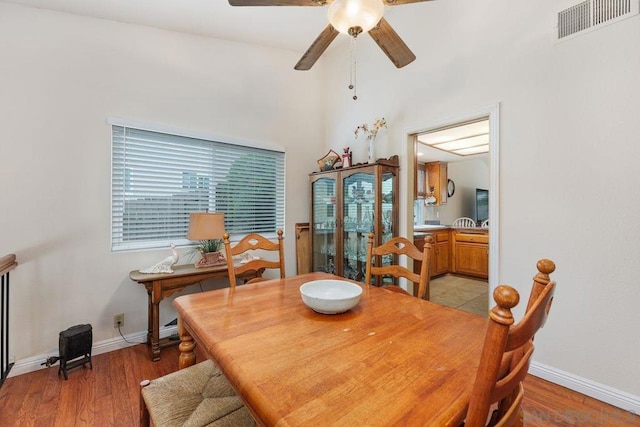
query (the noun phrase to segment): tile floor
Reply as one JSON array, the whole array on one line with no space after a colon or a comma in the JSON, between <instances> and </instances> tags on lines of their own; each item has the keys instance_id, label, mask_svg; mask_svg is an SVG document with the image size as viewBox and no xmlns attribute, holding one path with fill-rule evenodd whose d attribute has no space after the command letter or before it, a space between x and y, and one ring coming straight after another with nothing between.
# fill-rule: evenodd
<instances>
[{"instance_id":1,"label":"tile floor","mask_svg":"<svg viewBox=\"0 0 640 427\"><path fill-rule=\"evenodd\" d=\"M469 312L484 316L488 316L488 282L474 279L448 275L430 280L430 300L437 303Z\"/></svg>"}]
</instances>

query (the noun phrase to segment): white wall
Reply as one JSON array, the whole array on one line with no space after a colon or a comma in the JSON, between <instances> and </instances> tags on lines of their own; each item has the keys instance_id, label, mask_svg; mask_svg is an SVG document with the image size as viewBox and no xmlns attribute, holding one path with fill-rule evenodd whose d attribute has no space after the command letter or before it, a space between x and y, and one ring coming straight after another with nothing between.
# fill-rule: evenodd
<instances>
[{"instance_id":1,"label":"white wall","mask_svg":"<svg viewBox=\"0 0 640 427\"><path fill-rule=\"evenodd\" d=\"M348 47L334 48L325 59L332 71L328 78L327 133L330 141L347 139L357 124L385 115L390 126L378 152L401 155L403 206L411 206L412 185L408 179L410 152L406 131L500 104L500 252L498 282L515 285L526 299L537 260L546 256L556 261L558 289L549 321L536 339L535 361L560 371L635 396L636 406L640 400L640 365L635 360L640 351L640 308L640 237L640 191L637 185L640 125L640 85L636 84L640 69L640 17L634 17L564 43L554 44L554 24L559 7L554 0L530 2L452 0L389 8L387 19L418 57L415 62L397 71L368 36L359 37L358 102L352 101L345 87ZM408 214L401 225L401 232L407 229Z\"/></svg>"},{"instance_id":2,"label":"white wall","mask_svg":"<svg viewBox=\"0 0 640 427\"><path fill-rule=\"evenodd\" d=\"M129 280L129 271L154 264L170 254L168 250L110 253L110 129L106 119L114 116L219 136L280 145L286 150L286 261L288 274L296 273L294 222L309 221L307 174L316 168L315 158L307 153L323 151L324 135L321 88L316 74L295 72L292 68L299 56L294 52L220 41L136 26L3 4L0 4L0 137L1 180L3 189L0 222L0 254L16 253L20 264L11 277L11 356L19 360L58 350L58 332L78 323L92 323L95 343L118 336L111 323L114 313L125 313L125 334L146 330L147 296L143 286ZM161 303L161 325L176 317L169 298Z\"/></svg>"}]
</instances>

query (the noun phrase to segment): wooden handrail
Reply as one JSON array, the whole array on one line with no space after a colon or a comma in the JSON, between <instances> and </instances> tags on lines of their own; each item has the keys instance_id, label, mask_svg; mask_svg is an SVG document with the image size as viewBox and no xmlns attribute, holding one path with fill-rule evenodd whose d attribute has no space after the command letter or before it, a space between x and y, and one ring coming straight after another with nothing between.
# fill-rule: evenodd
<instances>
[{"instance_id":1,"label":"wooden handrail","mask_svg":"<svg viewBox=\"0 0 640 427\"><path fill-rule=\"evenodd\" d=\"M0 276L14 269L18 264L16 261L16 258L15 254L10 254L0 258Z\"/></svg>"},{"instance_id":2,"label":"wooden handrail","mask_svg":"<svg viewBox=\"0 0 640 427\"><path fill-rule=\"evenodd\" d=\"M0 289L0 374L0 387L3 385L14 363L9 363L9 285L9 272L17 266L16 258L15 254L10 254L0 258L0 279L1 284Z\"/></svg>"}]
</instances>

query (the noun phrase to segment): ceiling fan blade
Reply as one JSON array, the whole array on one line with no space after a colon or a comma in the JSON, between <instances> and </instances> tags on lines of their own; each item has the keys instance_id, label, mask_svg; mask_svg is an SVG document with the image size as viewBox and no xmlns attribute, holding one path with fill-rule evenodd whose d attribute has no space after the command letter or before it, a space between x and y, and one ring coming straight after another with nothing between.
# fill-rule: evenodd
<instances>
[{"instance_id":1,"label":"ceiling fan blade","mask_svg":"<svg viewBox=\"0 0 640 427\"><path fill-rule=\"evenodd\" d=\"M383 0L384 4L388 6L392 6L405 4L416 3L420 2L431 1L432 0Z\"/></svg>"},{"instance_id":2,"label":"ceiling fan blade","mask_svg":"<svg viewBox=\"0 0 640 427\"><path fill-rule=\"evenodd\" d=\"M330 23L321 33L303 55L294 68L297 70L309 70L339 33Z\"/></svg>"},{"instance_id":3,"label":"ceiling fan blade","mask_svg":"<svg viewBox=\"0 0 640 427\"><path fill-rule=\"evenodd\" d=\"M387 56L394 64L397 68L401 68L407 65L417 58L400 37L385 19L381 18L380 22L368 32L374 40Z\"/></svg>"},{"instance_id":4,"label":"ceiling fan blade","mask_svg":"<svg viewBox=\"0 0 640 427\"><path fill-rule=\"evenodd\" d=\"M326 0L228 0L231 6L322 6L328 3Z\"/></svg>"}]
</instances>

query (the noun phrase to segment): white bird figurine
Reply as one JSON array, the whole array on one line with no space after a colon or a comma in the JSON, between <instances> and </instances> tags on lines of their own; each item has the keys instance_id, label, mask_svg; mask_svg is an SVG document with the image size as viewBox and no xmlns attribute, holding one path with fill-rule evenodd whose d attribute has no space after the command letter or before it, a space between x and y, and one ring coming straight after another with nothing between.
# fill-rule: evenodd
<instances>
[{"instance_id":1,"label":"white bird figurine","mask_svg":"<svg viewBox=\"0 0 640 427\"><path fill-rule=\"evenodd\" d=\"M151 274L156 273L173 273L172 266L178 262L179 255L175 248L175 246L172 242L170 245L172 253L172 255L152 266L144 269L138 270L142 273L147 273Z\"/></svg>"}]
</instances>

